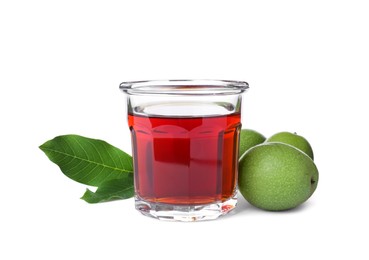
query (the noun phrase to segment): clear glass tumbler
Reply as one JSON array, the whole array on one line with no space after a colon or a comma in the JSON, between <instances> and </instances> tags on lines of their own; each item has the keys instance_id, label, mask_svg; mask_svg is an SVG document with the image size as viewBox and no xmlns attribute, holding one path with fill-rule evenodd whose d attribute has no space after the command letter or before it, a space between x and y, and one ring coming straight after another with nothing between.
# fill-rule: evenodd
<instances>
[{"instance_id":1,"label":"clear glass tumbler","mask_svg":"<svg viewBox=\"0 0 369 260\"><path fill-rule=\"evenodd\" d=\"M126 82L121 83L120 87L127 96L128 114L129 127L131 132L134 168L135 198L135 208L145 215L160 219L183 221L193 221L214 219L229 212L236 207L237 199L237 185L239 134L241 127L241 108L242 94L248 87L247 82L215 80L168 80L164 81L148 81Z\"/></svg>"}]
</instances>

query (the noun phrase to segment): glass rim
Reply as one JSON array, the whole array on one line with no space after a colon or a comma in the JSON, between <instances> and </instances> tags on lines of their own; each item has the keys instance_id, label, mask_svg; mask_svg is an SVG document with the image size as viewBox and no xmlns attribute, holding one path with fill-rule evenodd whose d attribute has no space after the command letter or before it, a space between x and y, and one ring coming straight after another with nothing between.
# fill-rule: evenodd
<instances>
[{"instance_id":1,"label":"glass rim","mask_svg":"<svg viewBox=\"0 0 369 260\"><path fill-rule=\"evenodd\" d=\"M122 82L119 87L124 93L131 95L224 95L241 94L249 88L249 84L245 81L225 80L194 79L185 79L179 80L157 80L135 81Z\"/></svg>"}]
</instances>

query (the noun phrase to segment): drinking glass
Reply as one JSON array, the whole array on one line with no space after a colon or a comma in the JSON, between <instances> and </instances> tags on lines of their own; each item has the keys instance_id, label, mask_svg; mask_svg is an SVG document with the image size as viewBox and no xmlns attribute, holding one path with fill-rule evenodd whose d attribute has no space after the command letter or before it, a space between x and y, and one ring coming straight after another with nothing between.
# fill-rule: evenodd
<instances>
[{"instance_id":1,"label":"drinking glass","mask_svg":"<svg viewBox=\"0 0 369 260\"><path fill-rule=\"evenodd\" d=\"M239 135L241 127L241 110L242 94L248 87L247 82L237 81L213 80L163 80L161 81L146 81L126 82L120 83L120 88L126 94L128 110L128 122L131 134L134 169L135 203L136 209L145 215L160 219L183 221L193 221L214 219L229 212L235 208L237 201L237 186Z\"/></svg>"}]
</instances>

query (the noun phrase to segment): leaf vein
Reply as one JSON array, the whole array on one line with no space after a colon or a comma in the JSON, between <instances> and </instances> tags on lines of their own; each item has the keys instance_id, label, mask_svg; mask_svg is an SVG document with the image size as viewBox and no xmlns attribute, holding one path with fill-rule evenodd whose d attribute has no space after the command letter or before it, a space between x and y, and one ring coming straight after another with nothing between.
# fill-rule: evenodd
<instances>
[{"instance_id":1,"label":"leaf vein","mask_svg":"<svg viewBox=\"0 0 369 260\"><path fill-rule=\"evenodd\" d=\"M94 161L74 155L69 154L61 151L50 148L43 147L45 148L42 149L52 152L63 155L67 157L71 157L73 159L77 159L100 166L111 169L121 172L126 173L132 173L132 171L131 170L127 170L120 168L115 167Z\"/></svg>"}]
</instances>

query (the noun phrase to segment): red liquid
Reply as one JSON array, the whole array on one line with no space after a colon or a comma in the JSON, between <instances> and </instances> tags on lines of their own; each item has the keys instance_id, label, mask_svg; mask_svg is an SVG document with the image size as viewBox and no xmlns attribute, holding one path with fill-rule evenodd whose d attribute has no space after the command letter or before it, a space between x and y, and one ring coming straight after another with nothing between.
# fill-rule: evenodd
<instances>
[{"instance_id":1,"label":"red liquid","mask_svg":"<svg viewBox=\"0 0 369 260\"><path fill-rule=\"evenodd\" d=\"M129 114L128 118L132 136L136 194L146 201L182 205L188 205L205 204L227 200L233 195L236 185L238 166L238 150L240 125L240 114L235 114L223 116L209 117L178 118L156 117L147 117Z\"/></svg>"}]
</instances>

